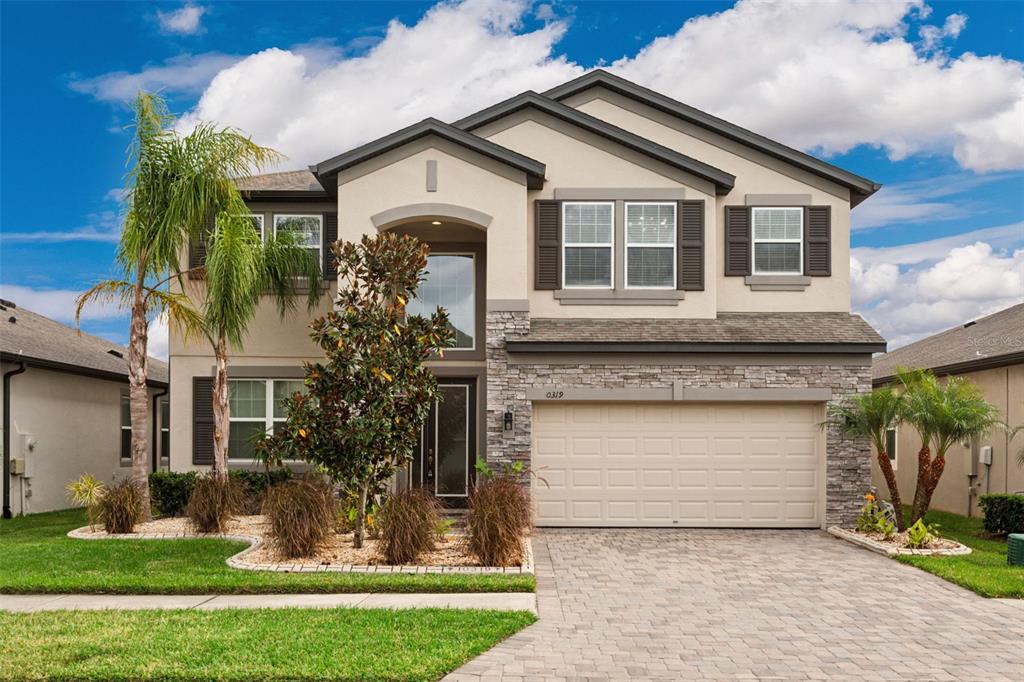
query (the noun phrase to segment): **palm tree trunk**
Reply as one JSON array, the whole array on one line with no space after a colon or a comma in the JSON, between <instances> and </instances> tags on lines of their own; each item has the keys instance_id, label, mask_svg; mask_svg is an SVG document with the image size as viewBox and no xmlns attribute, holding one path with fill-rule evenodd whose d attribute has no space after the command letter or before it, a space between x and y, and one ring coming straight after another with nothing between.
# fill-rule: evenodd
<instances>
[{"instance_id":1,"label":"palm tree trunk","mask_svg":"<svg viewBox=\"0 0 1024 682\"><path fill-rule=\"evenodd\" d=\"M148 369L147 356L148 334L146 307L142 285L145 280L140 276L135 289L135 298L131 309L130 336L128 350L129 391L131 424L132 480L139 489L142 506L141 521L148 521L152 519L148 479L150 467L149 456L149 426L147 378Z\"/></svg>"},{"instance_id":2,"label":"palm tree trunk","mask_svg":"<svg viewBox=\"0 0 1024 682\"><path fill-rule=\"evenodd\" d=\"M919 515L914 519L921 518L926 514L930 507L931 499L944 471L945 464L945 460L943 456L939 455L932 460L930 468L924 482L924 491Z\"/></svg>"},{"instance_id":3,"label":"palm tree trunk","mask_svg":"<svg viewBox=\"0 0 1024 682\"><path fill-rule=\"evenodd\" d=\"M366 517L366 509L368 493L368 484L361 485L357 506L357 513L355 526L353 536L353 547L359 549L363 547L365 533Z\"/></svg>"},{"instance_id":4,"label":"palm tree trunk","mask_svg":"<svg viewBox=\"0 0 1024 682\"><path fill-rule=\"evenodd\" d=\"M928 484L927 482L930 478L932 463L929 446L925 444L919 451L918 460L918 468L915 495L912 507L912 515L910 523L912 525L918 521L924 514L927 510L931 495L927 492Z\"/></svg>"},{"instance_id":5,"label":"palm tree trunk","mask_svg":"<svg viewBox=\"0 0 1024 682\"><path fill-rule=\"evenodd\" d=\"M227 356L227 342L222 332L218 337L215 347L216 367L213 394L214 428L214 454L213 471L215 476L222 481L226 480L228 475L228 450L230 426L230 416L228 395Z\"/></svg>"},{"instance_id":6,"label":"palm tree trunk","mask_svg":"<svg viewBox=\"0 0 1024 682\"><path fill-rule=\"evenodd\" d=\"M884 450L878 450L878 460L880 468L886 481L890 496L890 501L894 507L897 527L897 531L901 532L905 530L906 525L896 478L888 453Z\"/></svg>"}]
</instances>

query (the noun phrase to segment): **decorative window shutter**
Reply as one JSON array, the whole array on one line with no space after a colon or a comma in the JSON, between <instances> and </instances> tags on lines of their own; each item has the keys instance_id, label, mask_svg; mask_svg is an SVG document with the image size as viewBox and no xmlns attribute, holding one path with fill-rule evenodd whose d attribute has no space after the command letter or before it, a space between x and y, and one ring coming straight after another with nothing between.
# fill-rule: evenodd
<instances>
[{"instance_id":1,"label":"decorative window shutter","mask_svg":"<svg viewBox=\"0 0 1024 682\"><path fill-rule=\"evenodd\" d=\"M750 209L746 206L725 206L725 276L746 276L751 274L751 230Z\"/></svg>"},{"instance_id":2,"label":"decorative window shutter","mask_svg":"<svg viewBox=\"0 0 1024 682\"><path fill-rule=\"evenodd\" d=\"M535 265L535 290L558 290L561 285L561 202L553 200L535 200L536 218L535 222L536 236Z\"/></svg>"},{"instance_id":3,"label":"decorative window shutter","mask_svg":"<svg viewBox=\"0 0 1024 682\"><path fill-rule=\"evenodd\" d=\"M805 209L804 250L804 275L815 277L826 277L831 276L831 206L810 206Z\"/></svg>"},{"instance_id":4,"label":"decorative window shutter","mask_svg":"<svg viewBox=\"0 0 1024 682\"><path fill-rule=\"evenodd\" d=\"M213 377L193 377L193 399L192 403L193 419L192 446L192 463L199 465L212 465L214 461L214 424L213 401Z\"/></svg>"},{"instance_id":5,"label":"decorative window shutter","mask_svg":"<svg viewBox=\"0 0 1024 682\"><path fill-rule=\"evenodd\" d=\"M189 249L189 257L188 266L190 270L205 266L207 251L207 243L209 235L213 232L215 226L216 216L211 216L198 238L190 240ZM195 277L200 273L192 273L190 276Z\"/></svg>"},{"instance_id":6,"label":"decorative window shutter","mask_svg":"<svg viewBox=\"0 0 1024 682\"><path fill-rule=\"evenodd\" d=\"M705 234L705 202L701 200L686 200L678 202L677 210L678 215L677 234L677 290L703 291L705 272L704 260Z\"/></svg>"},{"instance_id":7,"label":"decorative window shutter","mask_svg":"<svg viewBox=\"0 0 1024 682\"><path fill-rule=\"evenodd\" d=\"M330 247L338 240L338 214L328 213L323 215L323 275L324 279L337 279L337 268L334 255Z\"/></svg>"}]
</instances>

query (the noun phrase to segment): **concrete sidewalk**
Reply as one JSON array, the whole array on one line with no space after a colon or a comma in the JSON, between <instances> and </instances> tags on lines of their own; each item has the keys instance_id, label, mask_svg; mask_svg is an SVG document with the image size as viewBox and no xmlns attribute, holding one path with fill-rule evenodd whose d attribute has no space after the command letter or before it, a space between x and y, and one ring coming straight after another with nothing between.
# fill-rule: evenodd
<instances>
[{"instance_id":1,"label":"concrete sidewalk","mask_svg":"<svg viewBox=\"0 0 1024 682\"><path fill-rule=\"evenodd\" d=\"M211 610L231 608L383 608L395 609L432 608L484 609L508 611L523 610L536 613L536 595L532 593L423 593L406 594L386 593L356 593L352 594L280 594L258 595L83 595L79 594L25 595L0 594L0 611L23 613L65 610L131 610L154 609L188 609Z\"/></svg>"}]
</instances>

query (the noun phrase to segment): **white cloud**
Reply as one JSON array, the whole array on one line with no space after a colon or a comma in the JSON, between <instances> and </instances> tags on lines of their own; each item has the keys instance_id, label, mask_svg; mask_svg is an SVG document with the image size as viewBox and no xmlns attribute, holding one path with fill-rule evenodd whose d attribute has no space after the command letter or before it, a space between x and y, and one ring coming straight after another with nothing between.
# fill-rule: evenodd
<instances>
[{"instance_id":1,"label":"white cloud","mask_svg":"<svg viewBox=\"0 0 1024 682\"><path fill-rule=\"evenodd\" d=\"M966 26L968 17L962 14L955 13L948 16L941 27L934 25L924 25L918 30L922 41L922 50L931 51L941 48L943 42L948 38L956 39Z\"/></svg>"},{"instance_id":2,"label":"white cloud","mask_svg":"<svg viewBox=\"0 0 1024 682\"><path fill-rule=\"evenodd\" d=\"M1011 174L999 173L980 175L969 173L956 173L926 179L903 182L884 186L866 202L860 205L851 213L851 227L855 230L867 229L887 225L955 220L984 209L984 205L971 201L970 191L1006 179Z\"/></svg>"},{"instance_id":3,"label":"white cloud","mask_svg":"<svg viewBox=\"0 0 1024 682\"><path fill-rule=\"evenodd\" d=\"M121 227L121 218L117 212L108 210L88 215L86 225L73 228L61 228L53 230L21 231L10 232L6 230L0 231L0 241L7 242L26 242L36 244L46 244L62 242L116 242L120 239ZM107 199L111 198L108 193Z\"/></svg>"},{"instance_id":4,"label":"white cloud","mask_svg":"<svg viewBox=\"0 0 1024 682\"><path fill-rule=\"evenodd\" d=\"M203 28L201 22L202 17L208 10L204 7L188 3L177 10L169 12L158 11L157 16L162 32L184 35L194 35L202 32Z\"/></svg>"},{"instance_id":5,"label":"white cloud","mask_svg":"<svg viewBox=\"0 0 1024 682\"><path fill-rule=\"evenodd\" d=\"M167 94L200 94L215 75L238 61L238 57L215 52L209 52L196 55L179 55L167 60L162 64L147 66L137 72L117 71L90 78L73 78L69 85L72 90L89 95L98 100L120 103L131 101L140 90L157 91Z\"/></svg>"},{"instance_id":6,"label":"white cloud","mask_svg":"<svg viewBox=\"0 0 1024 682\"><path fill-rule=\"evenodd\" d=\"M150 322L148 330L148 338L147 351L149 356L157 358L166 362L169 354L169 342L168 323L166 315L163 315Z\"/></svg>"},{"instance_id":7,"label":"white cloud","mask_svg":"<svg viewBox=\"0 0 1024 682\"><path fill-rule=\"evenodd\" d=\"M37 289L20 285L8 284L0 284L0 297L13 302L20 307L66 324L74 324L75 301L82 291L66 289ZM89 304L83 311L82 321L91 321L116 319L124 315L124 310L114 303L106 302Z\"/></svg>"},{"instance_id":8,"label":"white cloud","mask_svg":"<svg viewBox=\"0 0 1024 682\"><path fill-rule=\"evenodd\" d=\"M989 227L926 241L887 247L857 247L852 250L853 257L866 267L882 264L911 265L937 261L946 257L951 250L972 244L979 241L987 243L996 249L1007 250L1017 248L1024 244L1024 221L1001 226Z\"/></svg>"}]
</instances>

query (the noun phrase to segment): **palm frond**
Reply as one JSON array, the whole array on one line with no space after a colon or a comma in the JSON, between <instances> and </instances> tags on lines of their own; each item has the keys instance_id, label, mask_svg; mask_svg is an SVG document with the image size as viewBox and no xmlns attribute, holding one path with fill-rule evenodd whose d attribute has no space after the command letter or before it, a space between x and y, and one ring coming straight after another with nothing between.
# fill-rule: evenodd
<instances>
[{"instance_id":1,"label":"palm frond","mask_svg":"<svg viewBox=\"0 0 1024 682\"><path fill-rule=\"evenodd\" d=\"M903 396L893 388L883 387L870 392L853 396L841 403L830 405L828 411L830 421L838 426L842 432L848 436L869 438L879 453L885 451L885 432L900 423L903 407Z\"/></svg>"},{"instance_id":2,"label":"palm frond","mask_svg":"<svg viewBox=\"0 0 1024 682\"><path fill-rule=\"evenodd\" d=\"M76 298L75 305L75 316L76 326L80 326L81 314L85 307L91 303L115 303L121 307L126 308L130 307L134 292L134 285L124 280L106 280L96 284Z\"/></svg>"},{"instance_id":3,"label":"palm frond","mask_svg":"<svg viewBox=\"0 0 1024 682\"><path fill-rule=\"evenodd\" d=\"M200 312L194 308L187 294L160 289L146 288L146 295L147 311L151 319L165 315L167 316L169 326L174 328L185 340L197 338L202 335L204 328L203 318Z\"/></svg>"}]
</instances>

